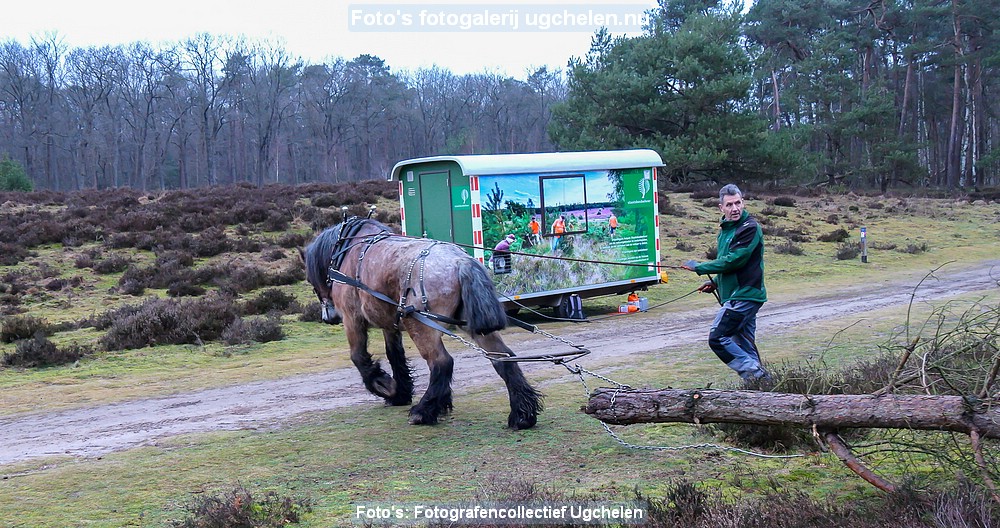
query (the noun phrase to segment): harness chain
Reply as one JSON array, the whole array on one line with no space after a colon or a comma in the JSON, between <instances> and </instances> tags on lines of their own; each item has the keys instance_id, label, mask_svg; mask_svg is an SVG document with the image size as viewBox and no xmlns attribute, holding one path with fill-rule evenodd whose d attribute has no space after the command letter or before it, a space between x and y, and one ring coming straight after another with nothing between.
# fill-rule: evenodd
<instances>
[{"instance_id":1,"label":"harness chain","mask_svg":"<svg viewBox=\"0 0 1000 528\"><path fill-rule=\"evenodd\" d=\"M693 449L713 449L729 451L764 458L782 459L802 457L804 455L770 455L729 446L722 446L710 443L703 443L678 446L657 446L633 444L623 439L604 422L600 421L601 425L607 433L623 447L636 450L665 451L677 451ZM567 363L568 359L541 356L528 359L530 361L549 361L563 366L571 373L577 376L584 388L586 397L590 397L591 392L583 374L590 375L614 386L615 390L611 398L611 408L615 403L615 397L622 391L634 388L586 369L575 363L571 365ZM485 357L493 361L524 361L525 359L499 352L490 352L457 334L453 333L445 333L451 337L461 342L470 348L479 352ZM587 350L567 339L539 329L535 326L531 331L561 342L578 349Z\"/></svg>"}]
</instances>

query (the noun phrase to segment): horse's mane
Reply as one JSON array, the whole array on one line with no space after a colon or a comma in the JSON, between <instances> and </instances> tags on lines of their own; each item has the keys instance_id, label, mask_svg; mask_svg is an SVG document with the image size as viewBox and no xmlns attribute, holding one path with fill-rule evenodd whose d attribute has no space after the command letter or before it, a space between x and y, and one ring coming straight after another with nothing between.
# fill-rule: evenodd
<instances>
[{"instance_id":1,"label":"horse's mane","mask_svg":"<svg viewBox=\"0 0 1000 528\"><path fill-rule=\"evenodd\" d=\"M307 275L307 279L311 284L324 283L326 282L328 259L332 252L334 246L339 239L339 225L327 228L314 238L314 240L306 247L305 254L305 264Z\"/></svg>"},{"instance_id":2,"label":"horse's mane","mask_svg":"<svg viewBox=\"0 0 1000 528\"><path fill-rule=\"evenodd\" d=\"M388 227L374 219L364 218L362 219L352 219L325 229L306 247L304 260L307 274L307 280L312 284L325 283L327 279L329 260L340 238L342 230L348 222L355 220L359 223L357 228L353 230L355 234L359 234L364 228L369 226L374 227L377 231L392 232Z\"/></svg>"}]
</instances>

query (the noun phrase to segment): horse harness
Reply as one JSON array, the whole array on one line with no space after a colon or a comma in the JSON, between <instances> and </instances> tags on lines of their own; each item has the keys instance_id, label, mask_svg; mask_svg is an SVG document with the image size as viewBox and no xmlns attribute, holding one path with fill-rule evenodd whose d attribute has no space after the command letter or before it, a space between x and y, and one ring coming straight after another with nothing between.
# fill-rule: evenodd
<instances>
[{"instance_id":1,"label":"horse harness","mask_svg":"<svg viewBox=\"0 0 1000 528\"><path fill-rule=\"evenodd\" d=\"M347 242L358 237L357 233L365 223L364 219L353 217L342 223L337 241L334 245L328 268L327 285L331 286L334 282L345 284L362 290L382 301L395 305L397 309L394 327L398 329L400 320L405 317L413 317L422 323L446 334L453 334L439 323L464 326L466 322L429 311L429 304L424 283L426 258L433 247L442 242L434 240L410 262L405 285L397 302L380 292L371 288L361 281L361 271L365 256L370 248L375 244L392 236L392 233L384 230L374 235L362 239L364 245L360 253L355 277L350 277L339 270L347 253L357 245ZM407 300L411 293L416 296L417 292L412 283L414 268L418 269L418 283L423 310L419 310L412 304L407 304Z\"/></svg>"}]
</instances>

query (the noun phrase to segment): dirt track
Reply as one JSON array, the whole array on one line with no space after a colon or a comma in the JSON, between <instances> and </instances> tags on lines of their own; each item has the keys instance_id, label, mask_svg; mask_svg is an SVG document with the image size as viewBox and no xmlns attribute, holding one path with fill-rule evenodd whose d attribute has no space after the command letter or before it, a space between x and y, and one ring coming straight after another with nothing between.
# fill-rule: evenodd
<instances>
[{"instance_id":1,"label":"dirt track","mask_svg":"<svg viewBox=\"0 0 1000 528\"><path fill-rule=\"evenodd\" d=\"M379 400L365 392L356 371L352 368L316 374L224 387L175 396L137 400L52 413L21 414L0 419L0 464L57 456L91 457L153 443L158 439L183 434L225 430L276 427L302 413L328 410L356 404L377 405ZM600 358L593 357L580 361L587 367L590 360L610 364L628 356L673 345L701 343L714 310L709 307L679 316L675 313L658 317L655 312L615 320L614 333L604 324L583 325L560 330L558 334L600 352ZM908 303L922 273L875 284L861 285L813 297L787 301L772 299L761 312L758 322L759 333L775 333L803 327L823 318L840 317ZM989 261L970 266L952 264L943 268L917 290L916 301L942 301L957 295L998 288L1000 261ZM467 350L456 353L455 391L481 383L498 382L489 363L478 358L475 352ZM523 356L548 352L553 341L528 337L513 347ZM622 343L622 335L643 335L644 339Z\"/></svg>"}]
</instances>

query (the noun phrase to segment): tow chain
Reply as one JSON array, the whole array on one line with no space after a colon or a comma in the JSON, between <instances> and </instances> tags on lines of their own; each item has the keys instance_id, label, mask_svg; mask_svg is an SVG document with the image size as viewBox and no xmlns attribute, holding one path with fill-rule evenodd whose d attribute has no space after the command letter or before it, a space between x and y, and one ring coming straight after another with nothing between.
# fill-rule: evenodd
<instances>
[{"instance_id":1,"label":"tow chain","mask_svg":"<svg viewBox=\"0 0 1000 528\"><path fill-rule=\"evenodd\" d=\"M587 369L575 363L569 364L568 362L587 355L590 351L568 339L558 336L532 325L530 331L569 346L577 350L571 352L525 357L513 356L505 352L490 352L454 332L446 334L493 361L534 362L548 361L562 366L577 377L583 386L585 397L589 400L591 391L586 381L585 374L606 382L615 387L610 400L610 405L613 409L617 395L623 391L632 389L632 387ZM637 445L623 439L604 422L598 420L606 433L622 446L629 449L655 451L678 451L696 449L710 449L728 451L768 459L786 459L804 457L800 454L788 455L773 455L756 452L740 448L709 443L703 443L674 446Z\"/></svg>"}]
</instances>

